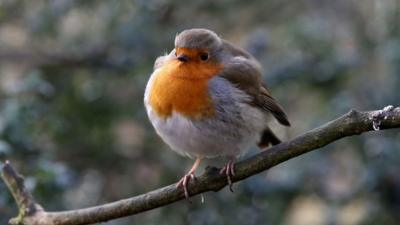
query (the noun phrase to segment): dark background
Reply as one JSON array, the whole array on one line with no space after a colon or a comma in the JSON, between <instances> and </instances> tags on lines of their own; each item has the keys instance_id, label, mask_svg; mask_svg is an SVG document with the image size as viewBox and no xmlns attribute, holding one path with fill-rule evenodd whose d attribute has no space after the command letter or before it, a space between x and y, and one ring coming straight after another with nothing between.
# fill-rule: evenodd
<instances>
[{"instance_id":1,"label":"dark background","mask_svg":"<svg viewBox=\"0 0 400 225\"><path fill-rule=\"evenodd\" d=\"M223 37L248 50L263 64L264 78L275 96L288 112L293 127L286 129L272 122L272 127L284 141L339 116L353 108L360 110L380 109L389 104L400 105L400 0L297 0L220 1L210 0L194 2L157 0L117 1L62 0L44 1L0 0L0 159L9 159L26 178L26 183L38 201L48 210L74 209L112 201L140 194L177 181L187 170L193 162L174 153L157 137L146 116L143 104L143 92L156 57L172 49L175 34L187 28L200 27L212 29ZM320 150L299 157L235 185L233 194L225 189L221 192L204 194L205 202L201 204L200 197L193 197L194 205L183 201L142 214L105 223L109 225L148 224L160 225L167 224L239 224L336 225L377 224L394 225L400 222L400 136L398 129L343 139ZM0 181L0 223L5 224L8 219L17 214L15 205L4 185ZM207 165L221 165L221 160L204 162L199 172ZM248 155L258 153L254 148Z\"/></svg>"}]
</instances>

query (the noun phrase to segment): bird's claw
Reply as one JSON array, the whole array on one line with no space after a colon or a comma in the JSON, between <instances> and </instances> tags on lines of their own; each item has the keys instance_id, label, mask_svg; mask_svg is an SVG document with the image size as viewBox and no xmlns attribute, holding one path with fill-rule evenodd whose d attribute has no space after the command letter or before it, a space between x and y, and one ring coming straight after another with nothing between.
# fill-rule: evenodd
<instances>
[{"instance_id":1,"label":"bird's claw","mask_svg":"<svg viewBox=\"0 0 400 225\"><path fill-rule=\"evenodd\" d=\"M176 186L178 188L182 188L184 192L185 198L190 201L189 199L188 184L191 179L194 180L196 180L194 173L189 173L185 175L178 181L178 182Z\"/></svg>"},{"instance_id":2,"label":"bird's claw","mask_svg":"<svg viewBox=\"0 0 400 225\"><path fill-rule=\"evenodd\" d=\"M233 184L232 180L232 176L235 176L235 169L234 171L235 162L234 160L230 160L220 171L221 176L223 174L225 174L226 175L230 191L233 192L233 187L232 189Z\"/></svg>"}]
</instances>

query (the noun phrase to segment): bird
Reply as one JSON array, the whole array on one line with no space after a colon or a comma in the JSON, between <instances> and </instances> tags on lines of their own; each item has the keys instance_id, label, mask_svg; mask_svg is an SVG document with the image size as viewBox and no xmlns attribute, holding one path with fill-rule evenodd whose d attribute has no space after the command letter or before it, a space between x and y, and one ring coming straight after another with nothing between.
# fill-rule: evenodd
<instances>
[{"instance_id":1,"label":"bird","mask_svg":"<svg viewBox=\"0 0 400 225\"><path fill-rule=\"evenodd\" d=\"M195 172L204 158L225 157L229 159L227 163L220 171L221 175L226 176L229 187L232 192L232 179L235 175L235 163L237 158L245 153L252 147L257 145L262 149L282 142L267 125L272 116L283 126L291 126L287 115L262 80L260 63L247 51L222 38L209 29L199 28L194 28L182 31L176 35L173 49L168 53L155 59L153 71L147 83L144 96L144 104L150 121L156 132L167 145L174 151L184 156L195 159L193 166L175 185L183 190L185 197L189 199L188 183L196 179Z\"/></svg>"}]
</instances>

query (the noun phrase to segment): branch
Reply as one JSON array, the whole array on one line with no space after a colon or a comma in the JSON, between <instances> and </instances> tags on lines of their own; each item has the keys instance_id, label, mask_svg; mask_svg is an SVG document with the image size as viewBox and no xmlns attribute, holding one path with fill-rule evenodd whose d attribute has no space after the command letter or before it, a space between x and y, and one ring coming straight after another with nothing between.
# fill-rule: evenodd
<instances>
[{"instance_id":1,"label":"branch","mask_svg":"<svg viewBox=\"0 0 400 225\"><path fill-rule=\"evenodd\" d=\"M79 225L97 223L135 214L163 206L184 199L184 194L182 190L176 188L174 184L137 196L98 206L82 209L68 211L54 212L46 212L39 205L34 202L32 197L25 189L22 178L14 171L8 162L3 168L2 175L3 179L7 184L17 203L20 210L19 216L15 219L10 220L10 224L15 225L19 224L30 225ZM236 175L231 179L236 182L266 170L278 164L305 153L322 147L346 136L358 135L367 131L394 128L400 128L400 107L389 106L381 110L366 112L360 112L353 110L337 119L297 137L292 140L272 147L267 150L236 164L235 171ZM227 185L226 177L219 174L219 169L212 167L207 167L203 175L199 176L196 181L189 184L190 196L210 191L218 191Z\"/></svg>"},{"instance_id":2,"label":"branch","mask_svg":"<svg viewBox=\"0 0 400 225\"><path fill-rule=\"evenodd\" d=\"M1 175L7 186L14 198L16 202L19 209L19 216L9 222L12 224L20 224L24 218L34 216L39 213L43 211L42 207L35 203L32 196L29 191L25 188L23 178L18 174L15 171L9 162L10 161L6 161Z\"/></svg>"}]
</instances>

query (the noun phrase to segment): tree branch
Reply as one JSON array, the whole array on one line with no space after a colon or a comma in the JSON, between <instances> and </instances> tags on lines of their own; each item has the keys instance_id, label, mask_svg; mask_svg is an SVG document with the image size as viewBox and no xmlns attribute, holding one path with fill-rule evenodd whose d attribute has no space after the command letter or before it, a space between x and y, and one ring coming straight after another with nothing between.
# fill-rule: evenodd
<instances>
[{"instance_id":1,"label":"tree branch","mask_svg":"<svg viewBox=\"0 0 400 225\"><path fill-rule=\"evenodd\" d=\"M7 184L17 203L20 210L19 216L15 219L10 220L10 224L39 225L78 225L96 223L135 214L163 206L184 199L184 194L182 190L176 188L174 184L137 196L98 206L82 209L68 211L54 212L46 212L39 205L34 202L32 197L25 189L22 178L14 171L8 162L3 168L2 175L3 179ZM319 148L337 140L347 136L358 135L367 131L394 128L400 128L400 107L389 106L381 110L366 112L360 112L353 110L337 119L297 137L290 141L282 143L241 162L237 163L235 169L236 174L232 181L236 182L266 170L278 164L300 155ZM209 191L218 191L227 185L226 177L219 174L219 169L212 167L207 167L203 175L199 176L196 181L189 184L190 196Z\"/></svg>"}]
</instances>

